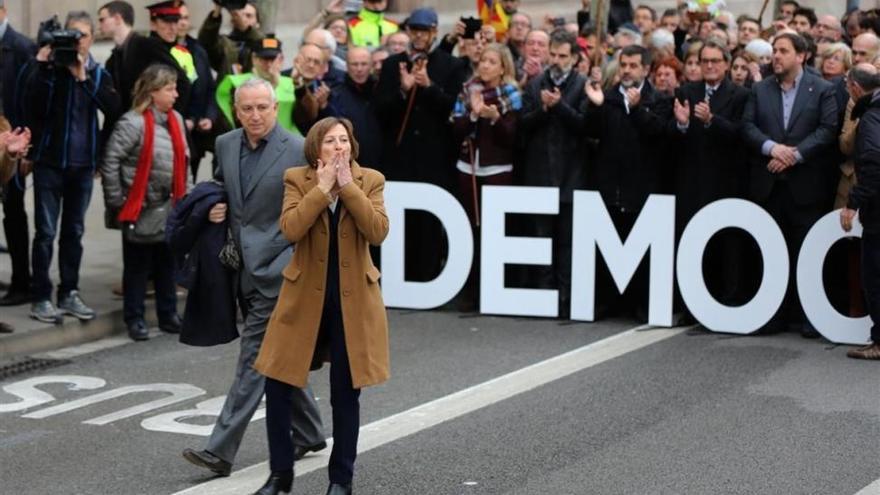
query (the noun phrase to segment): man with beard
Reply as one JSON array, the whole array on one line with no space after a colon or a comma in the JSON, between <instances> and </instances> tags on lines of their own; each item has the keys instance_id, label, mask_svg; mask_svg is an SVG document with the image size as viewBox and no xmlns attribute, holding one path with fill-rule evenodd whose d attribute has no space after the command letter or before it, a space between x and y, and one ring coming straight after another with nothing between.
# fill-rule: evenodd
<instances>
[{"instance_id":1,"label":"man with beard","mask_svg":"<svg viewBox=\"0 0 880 495\"><path fill-rule=\"evenodd\" d=\"M676 233L678 239L693 215L709 203L724 198L744 198L747 174L740 138L743 112L748 96L747 90L732 83L726 76L731 57L726 48L714 39L709 39L700 50L699 59L704 81L687 83L681 89L673 102L676 128L675 159L673 190L676 196ZM729 231L723 231L708 245L706 257L706 281L709 287L721 293L720 302L727 305L738 305L746 302L738 300L742 270L742 247L739 243L739 237ZM684 323L689 323L690 317L685 313Z\"/></svg>"},{"instance_id":2,"label":"man with beard","mask_svg":"<svg viewBox=\"0 0 880 495\"><path fill-rule=\"evenodd\" d=\"M621 239L625 239L634 225L648 196L660 192L664 153L663 143L671 113L671 101L654 90L647 77L651 63L649 50L641 46L632 45L623 48L620 55L619 70L620 82L604 92L597 83L591 82L584 88L589 101L586 110L587 135L599 140L598 154L591 178L592 187L600 192L607 209ZM647 320L647 279L644 260L630 283L625 295L626 307L634 309L636 318ZM597 291L599 301L596 317L607 316L614 306L613 299L616 292L607 269L598 270Z\"/></svg>"},{"instance_id":3,"label":"man with beard","mask_svg":"<svg viewBox=\"0 0 880 495\"><path fill-rule=\"evenodd\" d=\"M550 65L542 74L532 79L524 91L523 106L519 128L521 135L525 137L521 176L524 185L555 187L560 188L560 215L534 217L532 234L538 237L553 239L553 264L537 267L537 287L558 289L561 318L567 318L570 306L572 209L573 190L583 188L585 184L585 150L583 109L585 98L583 88L587 80L573 69L579 48L575 35L559 28L551 34L549 47Z\"/></svg>"},{"instance_id":4,"label":"man with beard","mask_svg":"<svg viewBox=\"0 0 880 495\"><path fill-rule=\"evenodd\" d=\"M371 75L371 58L369 50L363 47L352 47L347 53L347 73L343 84L332 91L327 108L320 113L320 118L331 116L346 118L352 122L355 133L355 137L359 144L358 162L364 166L378 168L381 154L381 143L382 139L380 125L374 110L374 97L376 85L376 78Z\"/></svg>"},{"instance_id":5,"label":"man with beard","mask_svg":"<svg viewBox=\"0 0 880 495\"><path fill-rule=\"evenodd\" d=\"M257 8L252 2L248 2L243 8L230 10L232 29L228 35L221 35L220 31L222 23L222 7L216 1L213 9L203 23L198 35L198 39L208 52L212 67L217 73L217 80L222 80L226 75L247 73L252 71L251 59L251 50L264 36L260 28Z\"/></svg>"},{"instance_id":6,"label":"man with beard","mask_svg":"<svg viewBox=\"0 0 880 495\"><path fill-rule=\"evenodd\" d=\"M789 250L790 270L789 286L783 305L765 329L768 333L783 330L785 325L807 338L818 338L818 333L806 319L797 299L795 270L802 241L811 227L827 210L829 204L828 171L833 165L832 161L838 128L838 111L832 84L805 70L802 66L807 49L807 42L795 33L782 33L773 41L773 75L754 85L743 115L745 140L750 152L750 198L767 210L781 228Z\"/></svg>"},{"instance_id":7,"label":"man with beard","mask_svg":"<svg viewBox=\"0 0 880 495\"><path fill-rule=\"evenodd\" d=\"M373 48L378 47L382 45L383 38L398 31L399 29L398 24L385 18L384 13L387 8L388 0L363 0L363 7L356 16L349 21L349 27L352 45Z\"/></svg>"},{"instance_id":8,"label":"man with beard","mask_svg":"<svg viewBox=\"0 0 880 495\"><path fill-rule=\"evenodd\" d=\"M275 96L278 107L278 125L294 134L301 134L293 120L295 97L295 90L292 78L281 75L281 68L283 61L282 46L281 41L274 38L263 38L250 50L252 71L248 73L226 76L220 83L216 92L216 99L218 107L225 118L224 127L228 129L238 128L240 124L235 118L234 105L234 91L247 81L255 77L268 81L275 90Z\"/></svg>"},{"instance_id":9,"label":"man with beard","mask_svg":"<svg viewBox=\"0 0 880 495\"><path fill-rule=\"evenodd\" d=\"M382 165L381 169L389 180L427 182L448 190L452 189L455 167L456 151L448 119L464 80L464 65L443 50L429 51L437 33L437 14L433 9L420 8L411 13L406 27L411 40L409 51L389 57L383 64L377 91L375 110L384 134ZM406 218L406 279L417 281L431 280L439 274L444 256L445 237L440 226L427 213L415 212Z\"/></svg>"}]
</instances>

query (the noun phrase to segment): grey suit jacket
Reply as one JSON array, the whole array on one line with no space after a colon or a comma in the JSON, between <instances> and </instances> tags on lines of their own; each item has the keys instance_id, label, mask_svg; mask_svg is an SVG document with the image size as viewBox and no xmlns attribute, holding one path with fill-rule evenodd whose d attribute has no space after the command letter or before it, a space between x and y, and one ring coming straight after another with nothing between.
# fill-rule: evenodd
<instances>
[{"instance_id":1,"label":"grey suit jacket","mask_svg":"<svg viewBox=\"0 0 880 495\"><path fill-rule=\"evenodd\" d=\"M280 231L279 222L283 200L284 190L283 176L286 169L305 164L303 140L278 126L272 134L251 177L249 188L242 190L239 166L243 129L236 129L220 136L216 139L215 152L219 162L215 177L223 181L229 198L228 219L233 236L241 250L243 266L242 271L248 274L259 292L266 298L277 298L282 279L281 272L292 256L293 248Z\"/></svg>"},{"instance_id":2,"label":"grey suit jacket","mask_svg":"<svg viewBox=\"0 0 880 495\"><path fill-rule=\"evenodd\" d=\"M838 166L833 160L833 151L836 144L838 129L838 113L833 84L805 70L799 84L787 128L783 124L783 115L781 89L775 77L770 77L753 86L743 114L743 134L750 153L750 186L752 199L761 202L769 196L777 180L788 180L795 203L806 205L826 200L828 168ZM804 160L781 174L773 174L766 169L771 158L762 154L761 147L768 139L780 144L796 146Z\"/></svg>"}]
</instances>

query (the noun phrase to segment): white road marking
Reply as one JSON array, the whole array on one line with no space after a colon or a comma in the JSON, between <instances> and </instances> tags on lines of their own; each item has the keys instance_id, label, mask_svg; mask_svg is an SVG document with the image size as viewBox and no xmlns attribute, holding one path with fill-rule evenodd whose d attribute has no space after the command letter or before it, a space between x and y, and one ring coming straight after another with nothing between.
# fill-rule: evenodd
<instances>
[{"instance_id":1,"label":"white road marking","mask_svg":"<svg viewBox=\"0 0 880 495\"><path fill-rule=\"evenodd\" d=\"M855 494L856 495L880 495L880 479L878 479Z\"/></svg>"},{"instance_id":2,"label":"white road marking","mask_svg":"<svg viewBox=\"0 0 880 495\"><path fill-rule=\"evenodd\" d=\"M634 328L574 350L537 363L369 424L361 427L357 452L362 453L494 404L581 371L678 335L693 327L663 328L651 328L646 325ZM235 472L228 478L219 478L179 492L173 495L236 495L256 491L269 475L268 462L263 462ZM332 439L328 441L328 448L317 454L313 454L296 463L295 472L298 477L327 466L332 445Z\"/></svg>"},{"instance_id":3,"label":"white road marking","mask_svg":"<svg viewBox=\"0 0 880 495\"><path fill-rule=\"evenodd\" d=\"M35 355L34 357L40 358L57 359L69 359L108 349L114 348L133 343L132 339L126 336L120 336L116 337L109 337L92 342L68 347ZM157 327L151 329L149 335L151 339L157 337L162 334Z\"/></svg>"}]
</instances>

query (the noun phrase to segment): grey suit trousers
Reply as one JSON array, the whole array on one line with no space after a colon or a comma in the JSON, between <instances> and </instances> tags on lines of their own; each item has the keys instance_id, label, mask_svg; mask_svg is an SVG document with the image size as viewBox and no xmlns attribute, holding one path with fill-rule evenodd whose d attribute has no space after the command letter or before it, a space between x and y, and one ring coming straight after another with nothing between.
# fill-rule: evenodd
<instances>
[{"instance_id":1,"label":"grey suit trousers","mask_svg":"<svg viewBox=\"0 0 880 495\"><path fill-rule=\"evenodd\" d=\"M265 377L253 369L253 364L259 351L270 315L276 303L276 299L268 299L261 295L251 284L248 276L244 275L241 282L241 303L246 314L240 340L240 350L235 377L223 407L206 446L206 450L225 461L233 463L243 437L249 423L260 403L264 394ZM309 387L305 389L294 388L292 421L292 430L294 445L306 447L315 445L324 441L325 435L319 411L312 391Z\"/></svg>"}]
</instances>

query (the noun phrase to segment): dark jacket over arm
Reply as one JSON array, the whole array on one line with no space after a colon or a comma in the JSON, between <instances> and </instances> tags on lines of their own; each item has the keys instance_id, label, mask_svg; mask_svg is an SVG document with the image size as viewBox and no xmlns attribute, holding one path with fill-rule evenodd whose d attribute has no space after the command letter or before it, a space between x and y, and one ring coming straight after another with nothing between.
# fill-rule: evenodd
<instances>
[{"instance_id":1,"label":"dark jacket over arm","mask_svg":"<svg viewBox=\"0 0 880 495\"><path fill-rule=\"evenodd\" d=\"M880 191L880 100L874 100L866 112L860 117L856 139L854 159L857 182L850 192L847 207L853 209L859 210L859 217L865 232L873 234L880 233L880 217L877 210Z\"/></svg>"}]
</instances>

